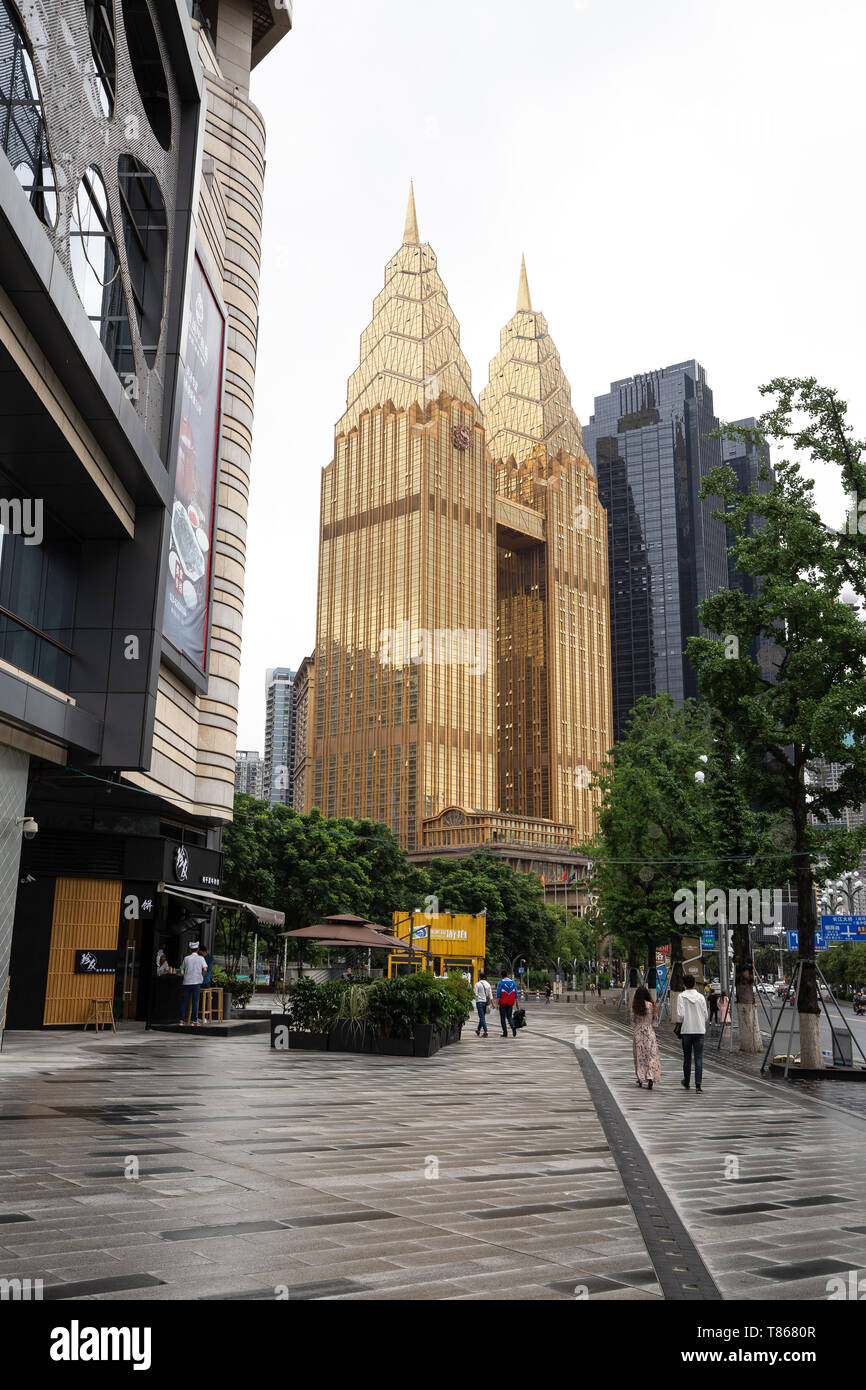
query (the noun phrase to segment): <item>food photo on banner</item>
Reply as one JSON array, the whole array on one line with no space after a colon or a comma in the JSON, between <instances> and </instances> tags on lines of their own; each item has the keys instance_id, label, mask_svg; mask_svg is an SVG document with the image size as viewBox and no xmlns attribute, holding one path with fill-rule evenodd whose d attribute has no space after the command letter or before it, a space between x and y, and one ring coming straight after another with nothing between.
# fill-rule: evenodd
<instances>
[{"instance_id":1,"label":"food photo on banner","mask_svg":"<svg viewBox=\"0 0 866 1390\"><path fill-rule=\"evenodd\" d=\"M163 627L165 637L199 669L205 671L208 608L214 527L225 319L196 255L191 276L181 383L177 463L168 558L167 588Z\"/></svg>"}]
</instances>

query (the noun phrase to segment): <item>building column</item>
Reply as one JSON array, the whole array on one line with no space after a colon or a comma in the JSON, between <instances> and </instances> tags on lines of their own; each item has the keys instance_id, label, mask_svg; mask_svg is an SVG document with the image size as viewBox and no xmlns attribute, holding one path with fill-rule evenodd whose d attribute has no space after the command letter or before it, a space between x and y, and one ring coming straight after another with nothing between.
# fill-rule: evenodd
<instances>
[{"instance_id":1,"label":"building column","mask_svg":"<svg viewBox=\"0 0 866 1390\"><path fill-rule=\"evenodd\" d=\"M18 818L24 815L30 755L0 743L0 1041L5 1016L14 915L18 888L22 830Z\"/></svg>"}]
</instances>

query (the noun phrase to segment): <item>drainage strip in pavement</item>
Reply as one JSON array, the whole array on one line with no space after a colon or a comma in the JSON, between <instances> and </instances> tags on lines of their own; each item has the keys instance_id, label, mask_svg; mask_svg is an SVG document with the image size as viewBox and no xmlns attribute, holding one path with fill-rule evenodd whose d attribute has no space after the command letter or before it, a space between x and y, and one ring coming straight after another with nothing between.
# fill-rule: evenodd
<instances>
[{"instance_id":1,"label":"drainage strip in pavement","mask_svg":"<svg viewBox=\"0 0 866 1390\"><path fill-rule=\"evenodd\" d=\"M547 1037L551 1041L569 1047L575 1054L639 1227L665 1299L675 1301L720 1301L722 1297L681 1220L621 1112L610 1090L590 1054L565 1040Z\"/></svg>"}]
</instances>

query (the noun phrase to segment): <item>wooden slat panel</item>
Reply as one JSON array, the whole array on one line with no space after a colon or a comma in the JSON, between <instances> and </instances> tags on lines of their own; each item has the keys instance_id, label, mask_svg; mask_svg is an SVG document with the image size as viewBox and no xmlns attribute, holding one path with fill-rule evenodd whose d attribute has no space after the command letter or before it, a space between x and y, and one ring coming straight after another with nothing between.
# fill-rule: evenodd
<instances>
[{"instance_id":1,"label":"wooden slat panel","mask_svg":"<svg viewBox=\"0 0 866 1390\"><path fill-rule=\"evenodd\" d=\"M44 1025L84 1024L90 998L113 999L115 985L115 974L87 975L74 973L74 952L83 949L117 949L122 885L116 880L58 878L56 883L44 1013Z\"/></svg>"}]
</instances>

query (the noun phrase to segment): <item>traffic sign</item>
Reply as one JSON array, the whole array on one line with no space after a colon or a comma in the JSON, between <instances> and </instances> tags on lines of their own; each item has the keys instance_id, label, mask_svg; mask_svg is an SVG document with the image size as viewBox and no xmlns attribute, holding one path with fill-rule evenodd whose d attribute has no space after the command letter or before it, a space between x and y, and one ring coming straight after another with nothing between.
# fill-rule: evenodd
<instances>
[{"instance_id":1,"label":"traffic sign","mask_svg":"<svg viewBox=\"0 0 866 1390\"><path fill-rule=\"evenodd\" d=\"M815 952L822 952L828 949L828 945L838 944L838 939L828 942L824 931L820 929L816 929L814 934L815 940ZM795 931L787 931L786 935L787 939L787 950L792 951L799 951L799 933L796 929Z\"/></svg>"},{"instance_id":2,"label":"traffic sign","mask_svg":"<svg viewBox=\"0 0 866 1390\"><path fill-rule=\"evenodd\" d=\"M866 915L822 914L821 919L821 927L828 942L855 941L866 942Z\"/></svg>"},{"instance_id":3,"label":"traffic sign","mask_svg":"<svg viewBox=\"0 0 866 1390\"><path fill-rule=\"evenodd\" d=\"M701 946L702 950L708 949L713 950L716 946L716 929L703 927L701 931Z\"/></svg>"}]
</instances>

